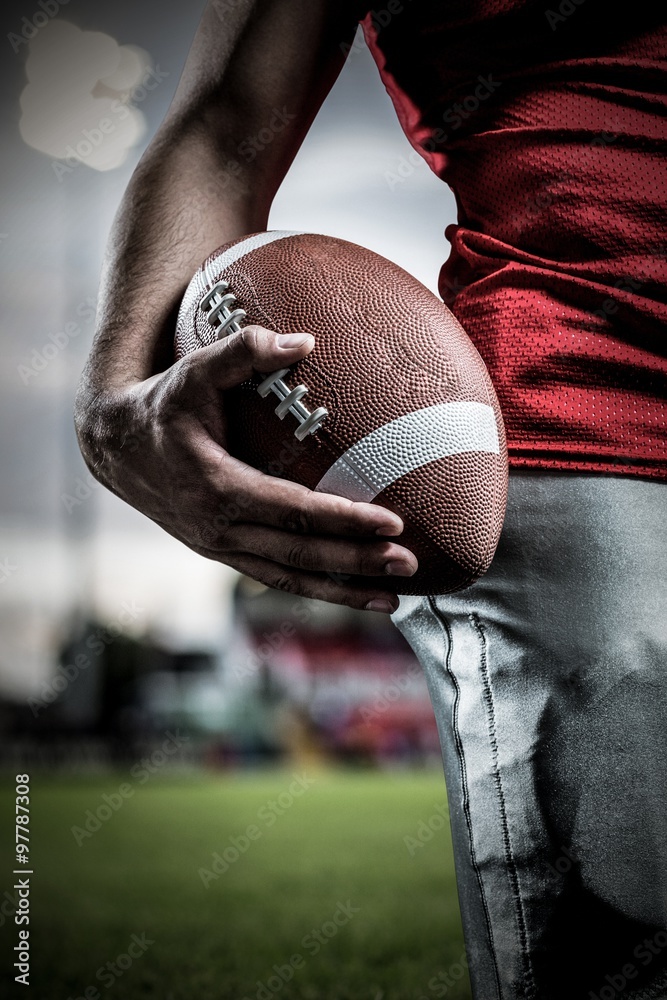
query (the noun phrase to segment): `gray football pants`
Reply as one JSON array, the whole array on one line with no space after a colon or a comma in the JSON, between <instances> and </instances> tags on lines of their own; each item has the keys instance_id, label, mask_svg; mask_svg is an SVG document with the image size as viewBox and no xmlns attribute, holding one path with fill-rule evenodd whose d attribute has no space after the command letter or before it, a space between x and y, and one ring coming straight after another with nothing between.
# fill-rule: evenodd
<instances>
[{"instance_id":1,"label":"gray football pants","mask_svg":"<svg viewBox=\"0 0 667 1000\"><path fill-rule=\"evenodd\" d=\"M624 477L516 471L511 474L507 515L496 556L488 573L472 587L452 595L425 598L403 597L393 618L423 664L438 724L448 792L460 903L474 1000L635 1000L667 997L667 484Z\"/></svg>"}]
</instances>

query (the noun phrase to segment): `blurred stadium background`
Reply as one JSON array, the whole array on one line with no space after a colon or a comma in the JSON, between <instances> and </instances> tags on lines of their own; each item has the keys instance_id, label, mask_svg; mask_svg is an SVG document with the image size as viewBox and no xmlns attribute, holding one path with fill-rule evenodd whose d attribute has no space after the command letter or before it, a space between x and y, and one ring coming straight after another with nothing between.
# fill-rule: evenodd
<instances>
[{"instance_id":1,"label":"blurred stadium background","mask_svg":"<svg viewBox=\"0 0 667 1000\"><path fill-rule=\"evenodd\" d=\"M354 930L279 987L281 997L466 997L466 975L434 982L437 969L457 968L462 949L452 872L444 799L436 729L425 685L413 654L387 619L275 593L197 556L93 482L79 454L72 425L72 396L90 344L102 254L111 220L131 172L172 98L203 4L35 1L14 2L4 9L2 204L0 238L3 283L0 516L0 759L4 779L3 815L11 816L13 775L34 774L34 851L42 866L37 912L44 932L37 964L40 1000L78 995L88 985L86 954L115 956L132 933L157 922L164 932L137 979L117 977L100 995L180 997L255 996L274 963L281 965L299 926L318 926L354 888L374 917L349 923ZM429 171L406 142L361 36L276 198L269 227L323 232L361 243L403 265L433 290L447 250L443 230L455 217L454 197ZM253 848L252 861L234 867L205 892L196 870L250 823L265 803L289 788L295 773L318 775L318 788ZM71 832L145 760L154 760L145 789L88 843ZM3 962L11 952L11 877L3 872ZM101 118L110 113L114 126L95 142ZM427 838L410 852L409 838L420 828ZM0 833L3 844L14 835L10 817Z\"/></svg>"}]
</instances>

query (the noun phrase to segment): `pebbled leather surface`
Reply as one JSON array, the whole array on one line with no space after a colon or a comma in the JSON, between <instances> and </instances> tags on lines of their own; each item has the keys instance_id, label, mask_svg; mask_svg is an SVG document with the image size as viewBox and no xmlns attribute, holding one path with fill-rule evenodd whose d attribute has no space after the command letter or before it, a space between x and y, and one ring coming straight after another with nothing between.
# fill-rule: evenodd
<instances>
[{"instance_id":1,"label":"pebbled leather surface","mask_svg":"<svg viewBox=\"0 0 667 1000\"><path fill-rule=\"evenodd\" d=\"M317 491L340 495L353 500L372 502L378 494L401 478L440 458L472 451L499 454L499 444L495 415L491 407L483 403L458 401L438 404L408 413L371 432L351 446L330 468L316 487Z\"/></svg>"},{"instance_id":2,"label":"pebbled leather surface","mask_svg":"<svg viewBox=\"0 0 667 1000\"><path fill-rule=\"evenodd\" d=\"M236 456L267 473L300 482L313 490L340 456L364 437L404 415L443 403L479 403L481 413L492 409L496 423L498 452L472 450L435 459L398 478L379 493L374 501L397 512L406 522L401 542L413 550L421 563L414 578L392 580L399 594L445 593L466 587L486 571L493 557L502 525L507 497L507 458L503 422L495 393L482 359L449 309L417 280L395 264L360 246L322 235L298 233L257 246L254 239L247 252L220 269L214 263L222 252L253 237L226 244L208 258L189 286L178 319L175 344L176 357L213 343L217 338L200 303L210 280L224 278L247 313L246 323L257 323L280 332L313 332L317 344L309 357L295 366L284 379L291 388L303 382L309 390L303 401L310 411L322 405L330 412L319 431L300 444L293 435L298 422L289 412L282 422L274 413L278 398L272 394L262 399L256 391L259 377L221 395L228 426L227 448ZM393 450L411 447L404 434L386 443ZM410 456L394 457L390 464L411 466Z\"/></svg>"}]
</instances>

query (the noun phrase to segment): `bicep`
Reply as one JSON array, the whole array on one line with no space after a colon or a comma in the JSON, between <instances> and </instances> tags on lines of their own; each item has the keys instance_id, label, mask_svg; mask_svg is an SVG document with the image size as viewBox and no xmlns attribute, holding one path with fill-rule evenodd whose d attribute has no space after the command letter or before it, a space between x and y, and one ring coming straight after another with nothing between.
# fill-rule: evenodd
<instances>
[{"instance_id":1,"label":"bicep","mask_svg":"<svg viewBox=\"0 0 667 1000\"><path fill-rule=\"evenodd\" d=\"M319 108L340 71L365 5L351 0L211 0L204 12L165 124L172 131L204 130L222 162L230 163L268 204L272 199Z\"/></svg>"}]
</instances>

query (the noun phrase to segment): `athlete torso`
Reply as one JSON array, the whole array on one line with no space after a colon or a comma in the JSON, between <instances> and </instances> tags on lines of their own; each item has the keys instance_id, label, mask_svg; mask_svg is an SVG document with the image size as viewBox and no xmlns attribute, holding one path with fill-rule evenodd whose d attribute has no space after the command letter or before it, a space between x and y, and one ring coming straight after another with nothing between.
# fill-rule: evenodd
<instances>
[{"instance_id":1,"label":"athlete torso","mask_svg":"<svg viewBox=\"0 0 667 1000\"><path fill-rule=\"evenodd\" d=\"M453 249L440 274L440 292L472 338L489 367L505 415L511 465L619 473L667 479L667 32L665 16L648 0L618 10L602 0L564 0L547 9L540 0L475 0L443 3L438 0L405 0L391 16L371 12L362 24L407 136L433 169L455 191L459 222L446 230Z\"/></svg>"}]
</instances>

